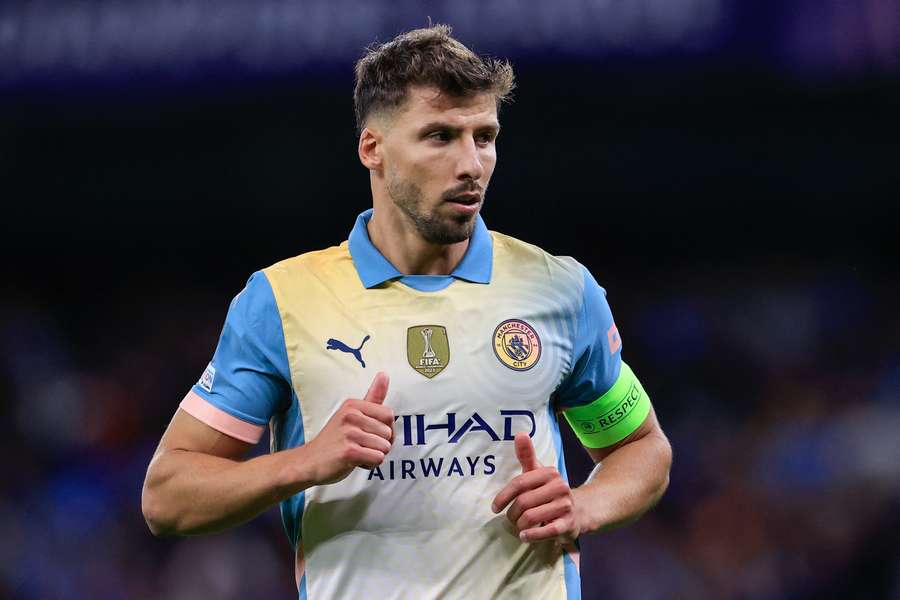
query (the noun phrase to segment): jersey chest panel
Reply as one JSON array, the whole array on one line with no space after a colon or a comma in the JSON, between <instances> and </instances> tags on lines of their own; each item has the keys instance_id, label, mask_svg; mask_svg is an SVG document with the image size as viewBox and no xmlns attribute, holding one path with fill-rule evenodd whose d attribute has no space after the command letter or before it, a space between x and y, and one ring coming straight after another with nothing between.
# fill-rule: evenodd
<instances>
[{"instance_id":1,"label":"jersey chest panel","mask_svg":"<svg viewBox=\"0 0 900 600\"><path fill-rule=\"evenodd\" d=\"M415 568L423 584L472 570L473 560L484 561L483 586L496 576L498 588L509 577L502 565L516 565L557 590L562 560L547 573L547 558L531 552L517 540L503 514L495 515L489 507L493 498L520 471L512 440L516 431L530 432L540 462L555 466L559 460L558 436L548 400L570 367L576 295L545 282L505 276L501 269L488 285L456 281L442 292L419 292L395 281L369 290L362 287L349 261L326 278L307 277L289 282L270 275L281 315L294 389L300 405L306 440L313 439L346 398L362 398L378 370L388 374L391 382L385 402L395 413L393 448L379 469L356 469L340 483L306 489L301 530L311 589L326 597L346 595L346 579L313 576L350 557L363 572L371 559L373 570L397 573Z\"/></svg>"}]
</instances>

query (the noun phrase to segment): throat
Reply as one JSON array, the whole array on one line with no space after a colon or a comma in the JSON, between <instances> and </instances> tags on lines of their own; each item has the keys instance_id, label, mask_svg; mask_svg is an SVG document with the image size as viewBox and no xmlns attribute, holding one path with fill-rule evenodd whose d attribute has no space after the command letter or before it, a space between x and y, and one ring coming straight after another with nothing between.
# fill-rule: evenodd
<instances>
[{"instance_id":1,"label":"throat","mask_svg":"<svg viewBox=\"0 0 900 600\"><path fill-rule=\"evenodd\" d=\"M429 243L412 227L405 226L395 227L385 227L378 219L377 210L366 226L370 240L377 250L399 271L405 275L450 275L463 258L468 247L469 239L449 244L439 244Z\"/></svg>"}]
</instances>

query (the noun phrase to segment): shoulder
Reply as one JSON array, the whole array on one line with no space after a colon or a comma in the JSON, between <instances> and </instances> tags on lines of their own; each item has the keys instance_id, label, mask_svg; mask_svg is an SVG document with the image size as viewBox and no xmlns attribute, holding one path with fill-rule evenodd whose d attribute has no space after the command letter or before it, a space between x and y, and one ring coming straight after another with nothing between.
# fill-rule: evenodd
<instances>
[{"instance_id":1,"label":"shoulder","mask_svg":"<svg viewBox=\"0 0 900 600\"><path fill-rule=\"evenodd\" d=\"M270 278L285 275L302 275L309 272L324 271L334 268L344 262L351 261L347 241L338 245L323 249L308 252L276 262L261 270Z\"/></svg>"},{"instance_id":2,"label":"shoulder","mask_svg":"<svg viewBox=\"0 0 900 600\"><path fill-rule=\"evenodd\" d=\"M323 282L333 282L342 278L355 277L355 272L346 241L339 245L305 253L279 261L261 270L271 285L277 296L282 288L302 286L312 281Z\"/></svg>"},{"instance_id":3,"label":"shoulder","mask_svg":"<svg viewBox=\"0 0 900 600\"><path fill-rule=\"evenodd\" d=\"M340 245L309 252L280 261L262 270L270 285L276 302L282 314L290 310L323 302L330 302L335 293L343 295L351 294L359 290L362 286L345 241Z\"/></svg>"},{"instance_id":4,"label":"shoulder","mask_svg":"<svg viewBox=\"0 0 900 600\"><path fill-rule=\"evenodd\" d=\"M280 320L279 313L275 299L273 287L262 271L256 271L250 275L244 287L231 301L226 319L226 327L231 331L242 336L260 332L272 329L272 325Z\"/></svg>"},{"instance_id":5,"label":"shoulder","mask_svg":"<svg viewBox=\"0 0 900 600\"><path fill-rule=\"evenodd\" d=\"M584 267L574 258L567 256L556 256L535 245L495 231L490 231L494 242L495 261L500 275L509 273L519 277L543 279L555 286L560 286L581 293L584 288Z\"/></svg>"}]
</instances>

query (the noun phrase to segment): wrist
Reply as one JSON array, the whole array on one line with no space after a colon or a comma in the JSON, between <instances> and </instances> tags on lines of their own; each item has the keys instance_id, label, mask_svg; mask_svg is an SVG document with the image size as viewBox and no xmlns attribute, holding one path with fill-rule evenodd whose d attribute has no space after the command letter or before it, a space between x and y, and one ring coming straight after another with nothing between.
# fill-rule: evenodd
<instances>
[{"instance_id":1,"label":"wrist","mask_svg":"<svg viewBox=\"0 0 900 600\"><path fill-rule=\"evenodd\" d=\"M279 497L286 498L298 493L316 484L315 469L309 458L309 450L306 444L277 453L280 459L276 484Z\"/></svg>"},{"instance_id":2,"label":"wrist","mask_svg":"<svg viewBox=\"0 0 900 600\"><path fill-rule=\"evenodd\" d=\"M589 489L585 489L587 484L572 489L575 518L578 529L581 534L589 533L596 531L602 527L602 521L598 514L599 507L597 498L591 494Z\"/></svg>"}]
</instances>

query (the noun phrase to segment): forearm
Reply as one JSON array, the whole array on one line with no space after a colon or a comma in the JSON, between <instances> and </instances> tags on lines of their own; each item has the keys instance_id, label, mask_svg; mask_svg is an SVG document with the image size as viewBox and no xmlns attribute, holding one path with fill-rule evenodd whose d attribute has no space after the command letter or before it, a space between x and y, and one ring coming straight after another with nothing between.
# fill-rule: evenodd
<instances>
[{"instance_id":1,"label":"forearm","mask_svg":"<svg viewBox=\"0 0 900 600\"><path fill-rule=\"evenodd\" d=\"M648 435L618 448L602 461L602 465L585 484L573 490L576 513L582 533L612 529L635 520L657 503L667 488L672 457L671 447L665 436L660 433Z\"/></svg>"},{"instance_id":2,"label":"forearm","mask_svg":"<svg viewBox=\"0 0 900 600\"><path fill-rule=\"evenodd\" d=\"M275 504L309 487L312 483L312 477L303 467L304 446L243 461L236 461L207 454L179 449L160 450L151 463L144 486L142 504L145 517L151 530L155 535L190 535L214 532L245 522Z\"/></svg>"}]
</instances>

